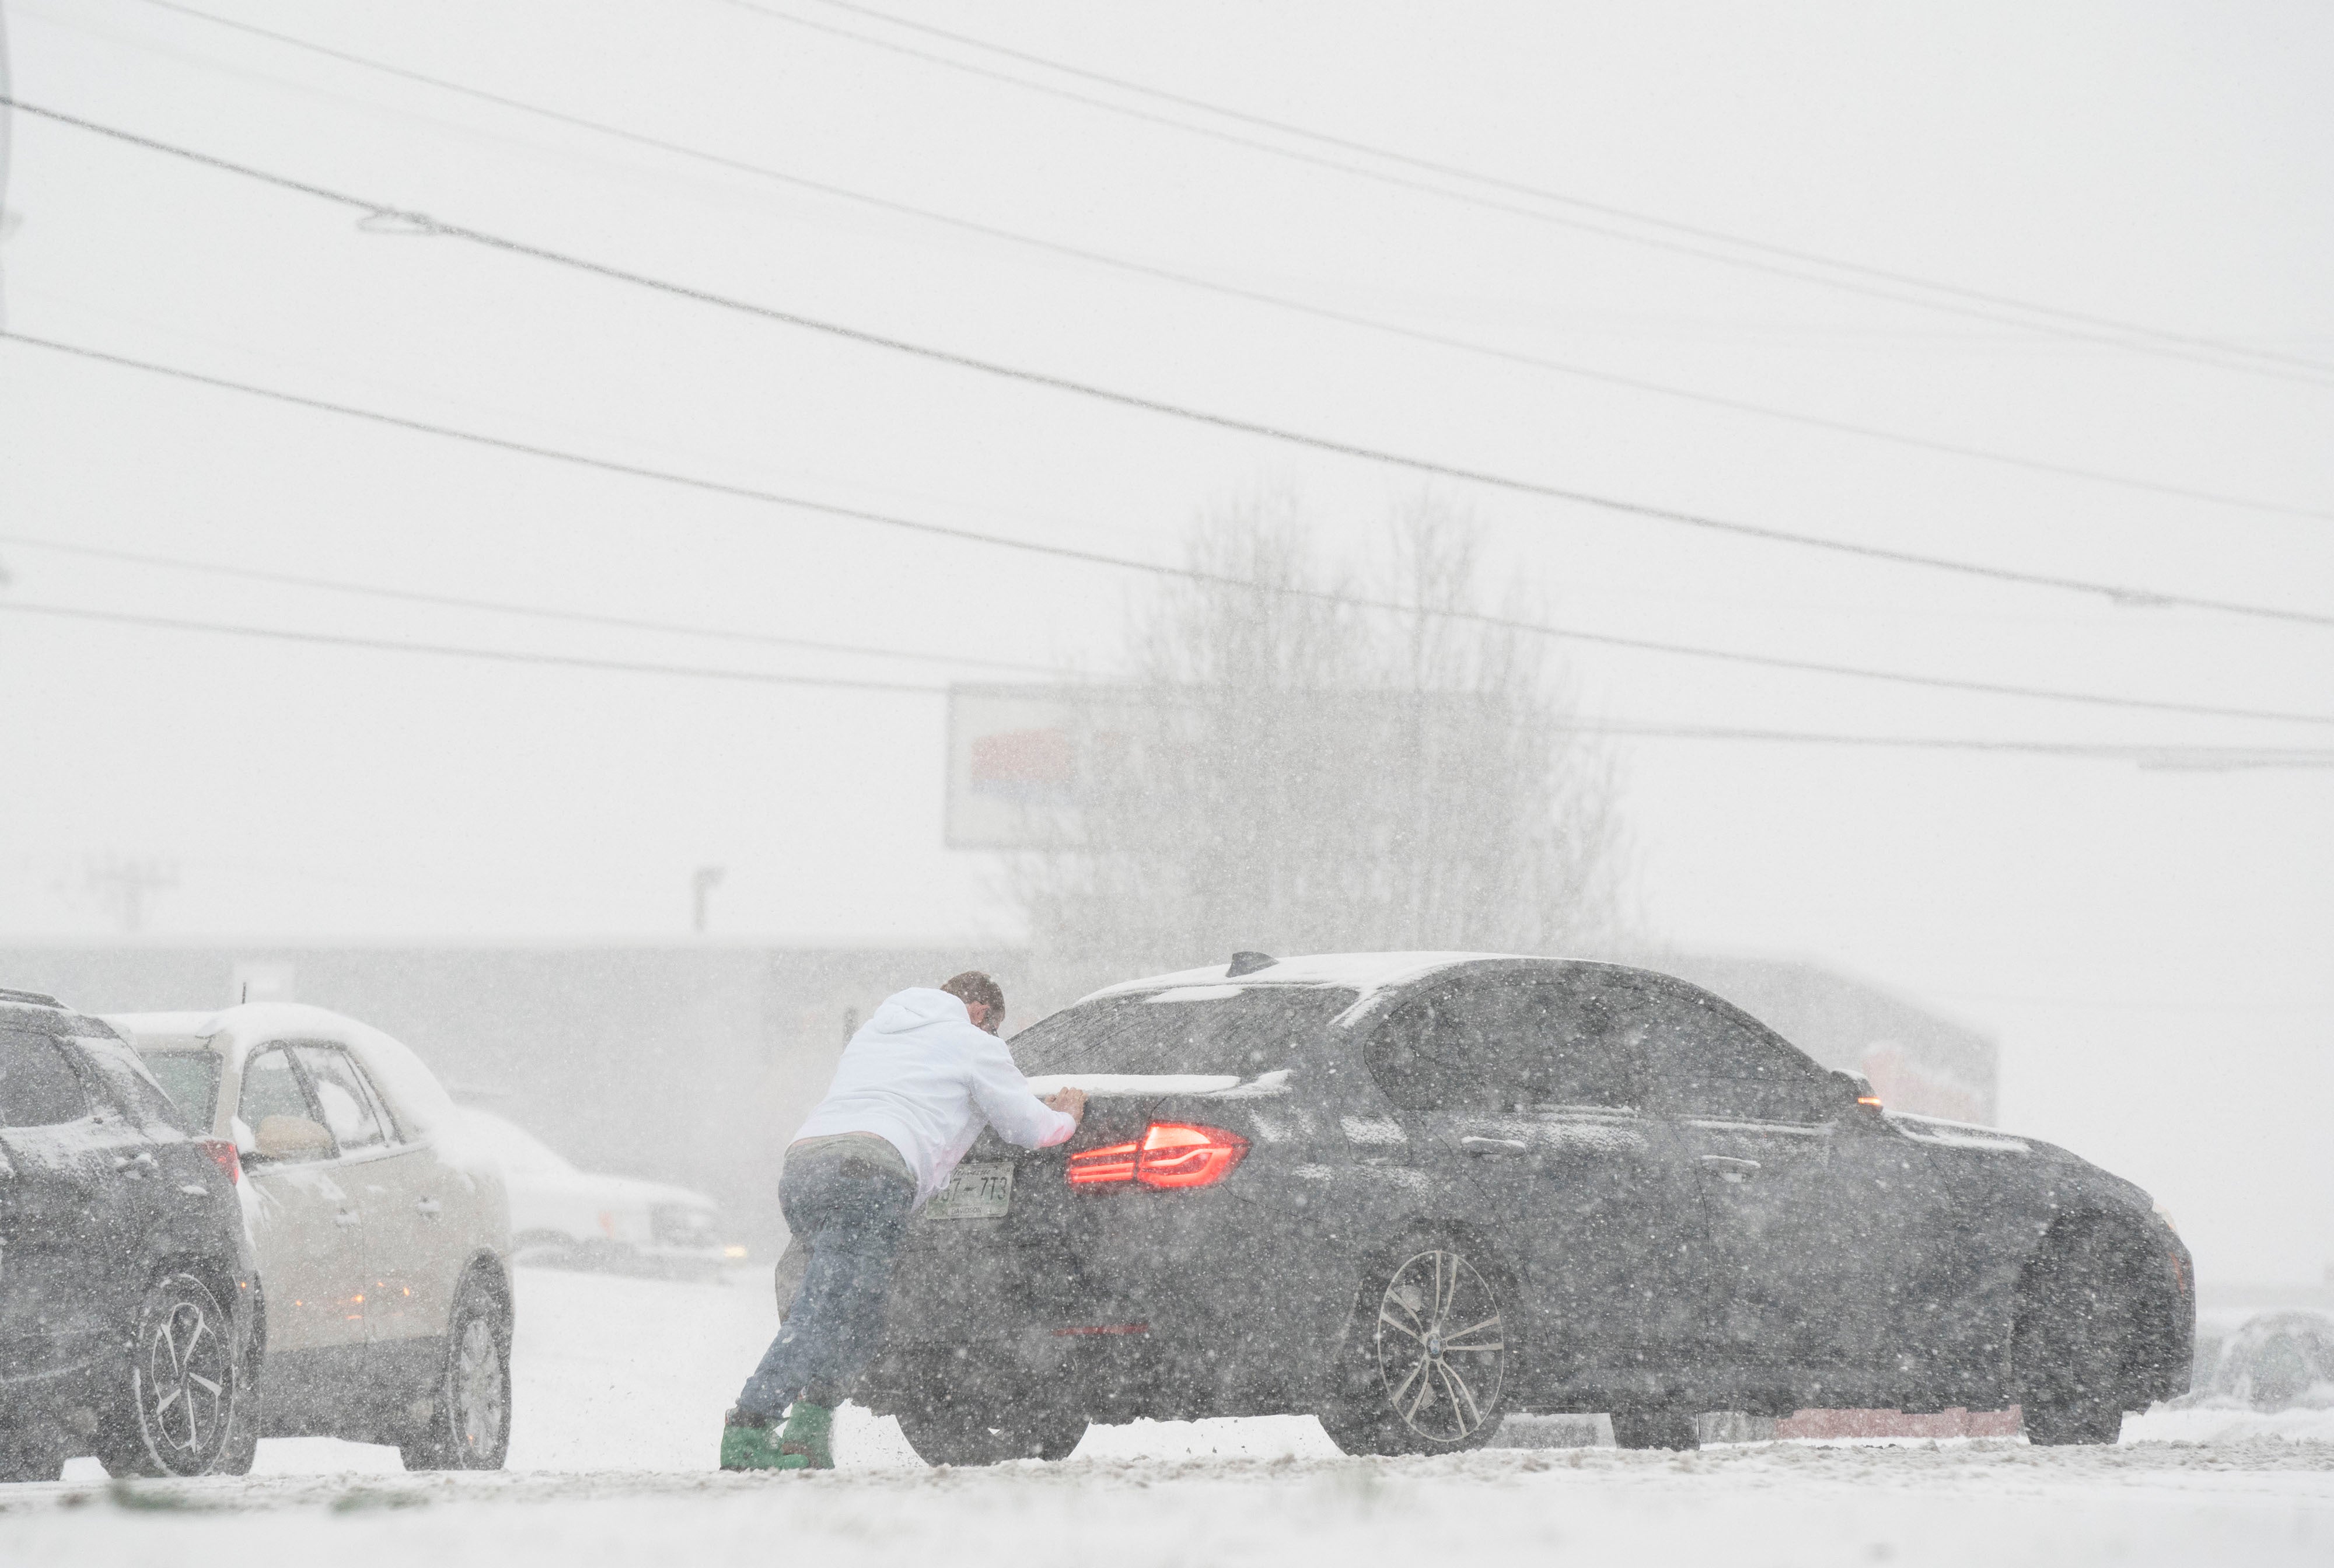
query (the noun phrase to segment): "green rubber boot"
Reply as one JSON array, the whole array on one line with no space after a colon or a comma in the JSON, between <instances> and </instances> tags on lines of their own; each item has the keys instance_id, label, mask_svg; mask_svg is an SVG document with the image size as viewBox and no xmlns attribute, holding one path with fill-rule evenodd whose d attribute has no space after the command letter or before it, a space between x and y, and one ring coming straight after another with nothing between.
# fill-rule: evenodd
<instances>
[{"instance_id":1,"label":"green rubber boot","mask_svg":"<svg viewBox=\"0 0 2334 1568\"><path fill-rule=\"evenodd\" d=\"M783 1453L779 1446L779 1433L767 1419L732 1409L724 1419L719 1454L719 1467L724 1471L786 1470L807 1467L800 1456Z\"/></svg>"},{"instance_id":2,"label":"green rubber boot","mask_svg":"<svg viewBox=\"0 0 2334 1568\"><path fill-rule=\"evenodd\" d=\"M794 1467L831 1471L834 1467L831 1444L833 1409L797 1399L790 1408L785 1427L777 1436L776 1448L781 1459L796 1461Z\"/></svg>"}]
</instances>

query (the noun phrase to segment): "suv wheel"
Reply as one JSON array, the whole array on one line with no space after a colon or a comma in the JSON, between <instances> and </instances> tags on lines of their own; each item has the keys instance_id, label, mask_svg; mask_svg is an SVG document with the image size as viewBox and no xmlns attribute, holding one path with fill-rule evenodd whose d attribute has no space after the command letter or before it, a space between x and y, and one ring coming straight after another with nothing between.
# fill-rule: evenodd
<instances>
[{"instance_id":1,"label":"suv wheel","mask_svg":"<svg viewBox=\"0 0 2334 1568\"><path fill-rule=\"evenodd\" d=\"M1347 1453L1436 1453L1480 1447L1490 1439L1502 1417L1515 1358L1510 1298L1492 1261L1467 1244L1438 1238L1400 1246L1366 1271L1336 1391L1319 1417L1330 1438Z\"/></svg>"},{"instance_id":2,"label":"suv wheel","mask_svg":"<svg viewBox=\"0 0 2334 1568\"><path fill-rule=\"evenodd\" d=\"M1616 1447L1628 1449L1693 1450L1701 1446L1694 1416L1689 1411L1664 1409L1615 1411L1610 1416Z\"/></svg>"},{"instance_id":3,"label":"suv wheel","mask_svg":"<svg viewBox=\"0 0 2334 1568\"><path fill-rule=\"evenodd\" d=\"M236 1328L210 1289L195 1275L176 1273L149 1287L132 1332L120 1409L100 1436L99 1457L110 1474L187 1477L219 1469L238 1428L250 1415L239 1409L248 1399L236 1343Z\"/></svg>"},{"instance_id":4,"label":"suv wheel","mask_svg":"<svg viewBox=\"0 0 2334 1568\"><path fill-rule=\"evenodd\" d=\"M2020 1291L2012 1339L2013 1376L2029 1441L2036 1445L2113 1444L2118 1439L2139 1324L2136 1284L2109 1228L2094 1225L2070 1236L2053 1235L2028 1268Z\"/></svg>"},{"instance_id":5,"label":"suv wheel","mask_svg":"<svg viewBox=\"0 0 2334 1568\"><path fill-rule=\"evenodd\" d=\"M420 1429L400 1444L400 1456L407 1470L501 1469L507 1453L511 1401L509 1365L510 1323L497 1296L474 1277L463 1284L450 1319L445 1356L433 1384L422 1399L429 1409Z\"/></svg>"}]
</instances>

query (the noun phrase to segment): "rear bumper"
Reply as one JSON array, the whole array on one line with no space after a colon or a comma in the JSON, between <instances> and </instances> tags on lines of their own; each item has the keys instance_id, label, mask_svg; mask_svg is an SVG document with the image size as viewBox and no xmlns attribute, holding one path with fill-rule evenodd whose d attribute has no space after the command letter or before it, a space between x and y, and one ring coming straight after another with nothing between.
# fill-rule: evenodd
<instances>
[{"instance_id":1,"label":"rear bumper","mask_svg":"<svg viewBox=\"0 0 2334 1568\"><path fill-rule=\"evenodd\" d=\"M970 1385L998 1382L998 1394L1026 1399L1034 1386L1053 1390L1093 1419L1247 1414L1309 1409L1352 1298L1353 1275L1337 1243L1286 1209L1233 1191L1114 1191L1050 1195L1037 1215L1004 1220L922 1222L916 1227L894 1275L885 1344L862 1385L861 1400L882 1410L965 1395Z\"/></svg>"},{"instance_id":2,"label":"rear bumper","mask_svg":"<svg viewBox=\"0 0 2334 1568\"><path fill-rule=\"evenodd\" d=\"M2187 1247L2166 1226L2162 1237L2164 1268L2170 1277L2162 1281L2154 1295L2154 1323L2143 1322L2151 1332L2152 1352L2135 1371L2136 1384L2133 1409L2144 1408L2147 1402L2176 1398L2192 1390L2196 1320L2194 1262Z\"/></svg>"}]
</instances>

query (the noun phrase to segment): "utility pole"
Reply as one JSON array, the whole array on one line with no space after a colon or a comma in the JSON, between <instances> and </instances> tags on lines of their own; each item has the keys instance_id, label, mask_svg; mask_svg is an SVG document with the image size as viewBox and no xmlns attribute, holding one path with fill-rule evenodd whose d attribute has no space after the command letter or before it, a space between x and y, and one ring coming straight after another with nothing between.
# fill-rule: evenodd
<instances>
[{"instance_id":1,"label":"utility pole","mask_svg":"<svg viewBox=\"0 0 2334 1568\"><path fill-rule=\"evenodd\" d=\"M692 876L691 882L693 903L693 927L695 933L700 936L706 934L709 925L709 894L722 882L726 874L725 867L709 865L697 868Z\"/></svg>"}]
</instances>

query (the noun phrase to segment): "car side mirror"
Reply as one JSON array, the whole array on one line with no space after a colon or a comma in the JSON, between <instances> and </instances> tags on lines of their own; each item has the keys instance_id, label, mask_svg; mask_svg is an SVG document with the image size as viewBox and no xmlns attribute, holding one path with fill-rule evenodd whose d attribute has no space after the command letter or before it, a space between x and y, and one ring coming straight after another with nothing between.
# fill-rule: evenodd
<instances>
[{"instance_id":1,"label":"car side mirror","mask_svg":"<svg viewBox=\"0 0 2334 1568\"><path fill-rule=\"evenodd\" d=\"M1863 1116L1876 1117L1882 1110L1882 1102L1867 1078L1861 1074L1841 1070L1832 1070L1829 1075L1833 1082L1837 1094L1838 1112L1843 1117Z\"/></svg>"},{"instance_id":2,"label":"car side mirror","mask_svg":"<svg viewBox=\"0 0 2334 1568\"><path fill-rule=\"evenodd\" d=\"M330 1154L334 1147L331 1134L323 1125L303 1116L272 1115L262 1118L256 1132L255 1152L261 1159L287 1160L314 1158Z\"/></svg>"}]
</instances>

